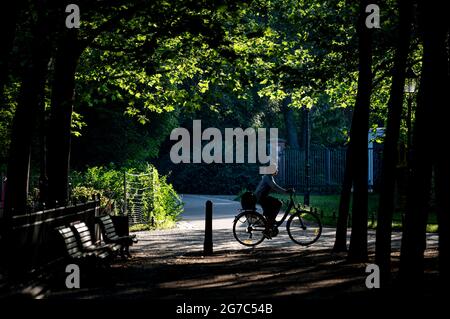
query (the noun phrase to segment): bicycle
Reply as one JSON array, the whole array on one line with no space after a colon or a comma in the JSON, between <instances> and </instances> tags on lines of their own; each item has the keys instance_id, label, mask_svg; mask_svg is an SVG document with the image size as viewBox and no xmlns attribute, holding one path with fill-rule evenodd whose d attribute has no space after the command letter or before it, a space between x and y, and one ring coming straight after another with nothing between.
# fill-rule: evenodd
<instances>
[{"instance_id":1,"label":"bicycle","mask_svg":"<svg viewBox=\"0 0 450 319\"><path fill-rule=\"evenodd\" d=\"M283 216L280 220L276 221L272 228L268 229L270 234L266 231L267 227L267 221L265 217L254 209L243 209L235 218L233 222L233 234L236 240L241 244L246 246L253 247L263 242L265 238L271 239L279 234L278 229L290 214L288 221L287 219L286 228L290 239L295 243L302 246L308 246L316 242L319 238L322 232L322 225L318 215L301 207L300 205L295 203L294 198L295 194L291 192L288 206ZM292 209L296 210L290 215Z\"/></svg>"}]
</instances>

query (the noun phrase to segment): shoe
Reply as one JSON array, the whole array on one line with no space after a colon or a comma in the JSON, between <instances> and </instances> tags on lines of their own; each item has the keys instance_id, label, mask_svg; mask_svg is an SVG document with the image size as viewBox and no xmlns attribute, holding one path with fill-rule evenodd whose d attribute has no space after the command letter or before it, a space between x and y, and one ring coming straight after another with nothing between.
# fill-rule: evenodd
<instances>
[{"instance_id":1,"label":"shoe","mask_svg":"<svg viewBox=\"0 0 450 319\"><path fill-rule=\"evenodd\" d=\"M272 238L277 236L279 233L278 227L275 227L270 230L270 235Z\"/></svg>"},{"instance_id":2,"label":"shoe","mask_svg":"<svg viewBox=\"0 0 450 319\"><path fill-rule=\"evenodd\" d=\"M271 235L269 234L271 234L271 230L269 229L267 229L263 231L263 236L267 239L272 239Z\"/></svg>"}]
</instances>

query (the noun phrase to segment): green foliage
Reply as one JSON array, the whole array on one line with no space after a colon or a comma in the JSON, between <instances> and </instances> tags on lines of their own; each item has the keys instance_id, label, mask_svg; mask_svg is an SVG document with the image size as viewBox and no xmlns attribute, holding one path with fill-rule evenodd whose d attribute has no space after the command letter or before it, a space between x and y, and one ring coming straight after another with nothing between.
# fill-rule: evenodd
<instances>
[{"instance_id":1,"label":"green foliage","mask_svg":"<svg viewBox=\"0 0 450 319\"><path fill-rule=\"evenodd\" d=\"M72 182L75 187L82 185L97 190L101 190L105 193L112 194L113 197L121 192L123 187L123 173L120 171L113 168L97 167L91 167L83 173L77 172L72 172Z\"/></svg>"},{"instance_id":2,"label":"green foliage","mask_svg":"<svg viewBox=\"0 0 450 319\"><path fill-rule=\"evenodd\" d=\"M83 120L83 116L80 114L76 112L72 112L72 117L71 132L74 137L79 137L82 135L81 130L82 132L82 128L86 126L86 124Z\"/></svg>"},{"instance_id":3,"label":"green foliage","mask_svg":"<svg viewBox=\"0 0 450 319\"><path fill-rule=\"evenodd\" d=\"M72 202L75 203L90 201L97 197L99 194L100 196L100 203L101 207L105 208L109 205L110 198L104 195L104 193L102 189L96 189L92 187L79 186L75 186L71 191Z\"/></svg>"},{"instance_id":4,"label":"green foliage","mask_svg":"<svg viewBox=\"0 0 450 319\"><path fill-rule=\"evenodd\" d=\"M159 1L137 6L134 13L116 21L115 25L96 35L81 56L76 75L76 96L72 127L75 136L72 162L76 169L113 163L122 167L127 161L148 161L159 156L161 147L171 129L181 123L178 119L192 112L199 118L215 115L222 126L260 127L275 124L281 129L278 103L289 95L292 99L291 108L314 108L313 127L319 143L342 144L347 138L350 117L341 109L353 107L356 88L357 61L354 22L357 5L342 0L306 1L284 0L259 0L245 3L231 1L221 5L216 2ZM381 46L375 51L376 75L380 83L374 93L373 125L382 125L385 118L392 43L383 39L394 24L391 0L386 21L388 28L377 31ZM125 1L119 6L114 6L107 10L95 3L86 3L82 12L83 27L80 31L80 39L90 38L107 21L134 8L137 3ZM19 43L27 42L27 33L19 36ZM123 114L146 126L139 127ZM46 104L50 94L46 92Z\"/></svg>"},{"instance_id":5,"label":"green foliage","mask_svg":"<svg viewBox=\"0 0 450 319\"><path fill-rule=\"evenodd\" d=\"M135 224L130 226L129 231L132 232L145 231L152 230L152 229L151 225L147 224Z\"/></svg>"},{"instance_id":6,"label":"green foliage","mask_svg":"<svg viewBox=\"0 0 450 319\"><path fill-rule=\"evenodd\" d=\"M139 15L116 26L114 31L102 33L83 54L77 76L80 95L79 100L82 105L96 106L114 103L120 105L125 112L141 123L151 122L155 114L177 110L183 112L200 111L200 117L204 115L203 110L213 109L218 116L233 117L241 124L247 121L246 127L267 124L258 122L278 104L266 101L278 102L290 95L292 99L291 106L298 108L309 108L326 106L331 109L326 114L333 116L333 109L352 106L355 88L356 78L355 48L352 6L344 5L344 1L327 0L321 3L310 1L277 0L273 1L254 1L249 4L238 4L231 9L226 5L217 7L213 4L185 12L177 1L154 9L154 13L148 16ZM340 127L340 133L345 135L348 129ZM346 120L335 125L348 125ZM159 21L159 15L164 16L164 21ZM329 120L327 124L336 124Z\"/></svg>"},{"instance_id":7,"label":"green foliage","mask_svg":"<svg viewBox=\"0 0 450 319\"><path fill-rule=\"evenodd\" d=\"M165 223L167 220L176 221L178 217L183 211L183 207L181 199L175 191L172 185L167 182L167 176L160 176L157 171L153 168L154 181L153 202L153 209L150 214L149 218L154 218L157 223Z\"/></svg>"},{"instance_id":8,"label":"green foliage","mask_svg":"<svg viewBox=\"0 0 450 319\"><path fill-rule=\"evenodd\" d=\"M14 84L6 86L4 92L3 100L0 101L3 105L0 108L0 173L5 173L10 141L10 131L15 110L17 104L15 100L17 94L18 88L18 83L14 83Z\"/></svg>"},{"instance_id":9,"label":"green foliage","mask_svg":"<svg viewBox=\"0 0 450 319\"><path fill-rule=\"evenodd\" d=\"M88 1L83 4L82 16L83 26L79 31L79 40L92 39L81 55L76 75L76 94L72 125L73 145L71 163L77 170L114 164L117 168L127 166L129 162L151 161L166 172L174 171L168 178L178 191L193 192L189 186L193 180L202 181L194 191L236 193L244 186L255 184L258 176L256 169L240 166L189 165L171 166L163 159L169 149L167 139L172 128L191 122L192 118L202 119L205 126L223 127L280 127L280 138L285 134L280 102L287 97L291 97L290 108L311 108L312 143L338 147L346 143L356 94L357 66L357 43L355 27L358 3L341 0L297 0L213 1L175 1L119 1L120 5L105 8L103 4ZM383 28L375 31L374 52L374 91L372 96L371 127L383 126L385 122L394 44L392 31L398 23L395 1L389 0L383 11ZM23 68L30 64L29 47L36 10L29 8L19 26L11 65L12 75L4 93L5 107L0 110L0 172L5 170L10 128ZM121 186L120 174L108 177L97 171L100 176L86 176L86 186L108 191L103 195L114 199ZM102 32L96 32L110 20L134 8L134 13L117 20ZM415 35L411 59L415 61L421 57L421 48ZM40 154L33 154L32 176L38 170ZM295 120L300 133L302 112L295 112ZM44 98L45 104L50 104L51 89L47 86Z\"/></svg>"},{"instance_id":10,"label":"green foliage","mask_svg":"<svg viewBox=\"0 0 450 319\"><path fill-rule=\"evenodd\" d=\"M173 226L183 209L182 203L180 198L172 186L167 181L166 176L161 176L158 172L155 167L147 164L141 164L133 168L119 170L112 167L108 168L104 167L92 167L83 172L72 172L72 182L74 186L72 193L72 198L81 201L91 197L99 193L102 197L101 205L103 209L110 210L115 214L121 214L124 206L124 174L149 174L139 177L139 188L145 191L135 191L129 190L128 195L130 199L137 195L142 196L145 218L149 225L157 227L166 227ZM153 221L154 225L150 225Z\"/></svg>"}]
</instances>

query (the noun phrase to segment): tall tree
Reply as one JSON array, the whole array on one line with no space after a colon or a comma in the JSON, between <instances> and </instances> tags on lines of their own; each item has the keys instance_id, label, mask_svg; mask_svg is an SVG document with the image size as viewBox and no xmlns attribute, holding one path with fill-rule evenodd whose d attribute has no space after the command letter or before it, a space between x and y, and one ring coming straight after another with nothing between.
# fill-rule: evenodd
<instances>
[{"instance_id":1,"label":"tall tree","mask_svg":"<svg viewBox=\"0 0 450 319\"><path fill-rule=\"evenodd\" d=\"M75 90L75 75L76 69L81 52L77 35L77 29L71 29L64 32L57 43L57 50L55 58L52 90L51 109L51 114L49 126L48 143L48 200L52 206L56 200L61 204L66 204L68 197L68 187L71 135L71 130L73 106Z\"/></svg>"},{"instance_id":2,"label":"tall tree","mask_svg":"<svg viewBox=\"0 0 450 319\"><path fill-rule=\"evenodd\" d=\"M377 221L376 240L376 262L381 271L383 280L389 278L390 272L391 239L392 227L392 220L394 209L394 204L395 182L397 159L397 146L399 137L402 111L406 69L409 49L413 7L413 3L408 0L398 0L399 16L399 24L397 38L397 46L393 70L393 76L388 105L388 115L384 145L382 169L382 186L381 190Z\"/></svg>"},{"instance_id":3,"label":"tall tree","mask_svg":"<svg viewBox=\"0 0 450 319\"><path fill-rule=\"evenodd\" d=\"M442 287L447 287L450 282L450 166L448 154L445 152L443 147L440 145L434 149L436 149L435 167L434 173L435 179L435 186L437 206L438 221L439 229L439 268L441 279ZM449 105L448 96L442 96L441 102L447 100L447 102L440 104L440 110L438 111L437 118L441 123L437 125L444 125L439 128L440 132L437 134L441 137L449 134L445 127L445 123L442 119L446 118L443 113L446 111L441 109L446 105ZM447 74L446 86L441 88L443 93L447 91L444 89L449 87L448 75Z\"/></svg>"},{"instance_id":4,"label":"tall tree","mask_svg":"<svg viewBox=\"0 0 450 319\"><path fill-rule=\"evenodd\" d=\"M84 32L84 37L80 36L76 30L61 30L57 48L52 95L51 115L48 144L48 174L49 198L51 202L65 203L68 199L68 178L70 159L71 122L75 89L75 75L80 57L87 48L95 45L94 41L101 35L113 30L122 35L131 36L134 41L132 49L126 52L123 48L112 46L110 38L106 38L107 44L100 45L101 49L110 49L114 52L120 52L123 58L125 52L129 64L141 63L141 69L145 69L149 73L154 73L152 57L161 39L175 38L181 34L197 35L201 34L203 38L218 46L221 42L216 38L223 35L217 32L216 24L211 21L212 11L219 10L223 5L220 1L216 2L202 3L181 1L157 3L147 0L142 0L128 5L124 5L110 14L108 10L105 17L103 15L104 9L101 3L95 3L90 6L86 3L87 11L99 19L91 23L99 26ZM131 85L120 79L127 93L132 92L140 96L139 87L142 83L142 79L133 79ZM235 7L233 3L238 1L231 1L228 8ZM144 40L136 39L137 33ZM150 83L148 77L144 83ZM65 1L64 6L71 2Z\"/></svg>"},{"instance_id":5,"label":"tall tree","mask_svg":"<svg viewBox=\"0 0 450 319\"><path fill-rule=\"evenodd\" d=\"M43 0L38 2L36 6L37 16L36 26L33 29L32 42L30 46L31 55L30 62L25 70L19 95L18 102L13 121L11 135L11 142L7 174L7 183L5 203L5 209L8 215L11 215L13 209L18 213L23 213L26 207L28 192L28 186L30 166L31 145L36 121L36 117L39 107L42 102L47 72L47 66L50 59L51 49L51 11L47 1Z\"/></svg>"},{"instance_id":6,"label":"tall tree","mask_svg":"<svg viewBox=\"0 0 450 319\"><path fill-rule=\"evenodd\" d=\"M400 270L401 278L404 284L412 288L420 288L423 283L424 257L424 251L426 247L426 229L427 215L429 208L429 198L431 186L432 167L434 166L434 176L439 227L439 264L444 286L449 281L448 270L450 257L449 246L449 240L450 220L448 215L449 203L449 181L450 176L448 158L439 141L447 134L445 110L448 103L448 97L446 93L449 83L449 57L447 40L449 35L448 23L446 25L445 8L437 8L421 0L419 4L420 12L420 20L423 31L423 65L413 143L412 162L412 176L409 190L404 233L402 243Z\"/></svg>"},{"instance_id":7,"label":"tall tree","mask_svg":"<svg viewBox=\"0 0 450 319\"><path fill-rule=\"evenodd\" d=\"M358 43L359 71L357 93L352 123L352 128L350 137L352 145L352 156L356 160L352 162L354 187L352 213L352 227L349 251L349 258L353 260L363 260L367 259L367 233L368 211L368 137L370 100L372 88L372 72L371 68L372 64L372 30L366 26L366 7L372 2L367 0L361 0L357 25Z\"/></svg>"},{"instance_id":8,"label":"tall tree","mask_svg":"<svg viewBox=\"0 0 450 319\"><path fill-rule=\"evenodd\" d=\"M8 66L10 58L10 53L12 49L16 31L17 18L19 14L23 4L24 0L17 1L13 1L9 6L8 10L2 10L2 13L0 17L0 37L2 40L2 44L0 47L0 99L4 98L3 97L3 91L5 83L7 79L8 71ZM0 107L2 107L3 100L0 100Z\"/></svg>"},{"instance_id":9,"label":"tall tree","mask_svg":"<svg viewBox=\"0 0 450 319\"><path fill-rule=\"evenodd\" d=\"M59 26L62 27L59 31L59 37L56 46L55 66L53 75L52 94L48 135L48 155L47 160L48 170L48 198L50 205L59 204L66 204L69 196L69 176L70 160L72 117L73 107L75 95L75 77L76 71L80 57L84 50L93 42L98 35L113 28L122 19L131 18L144 3L144 1L120 11L94 29L84 38L80 38L78 29L74 28L70 29L64 27L65 16L59 15ZM65 1L60 7L66 7L71 1ZM94 4L93 13L97 9Z\"/></svg>"},{"instance_id":10,"label":"tall tree","mask_svg":"<svg viewBox=\"0 0 450 319\"><path fill-rule=\"evenodd\" d=\"M448 155L445 149L442 145L435 145L435 183L437 206L439 229L439 263L440 275L442 279L442 287L448 287L450 280L450 164ZM447 89L450 87L450 22L447 25L447 48L446 50L445 39L441 33L438 38L440 42L439 47L439 63L443 66L439 71L437 78L440 85L437 89L439 95L437 100L442 102L437 105L436 119L439 121L435 127L437 131L435 135L436 144L440 143L438 137L449 136L449 132L446 125L447 119L445 114L446 108L450 103ZM441 12L448 12L448 2L447 4L447 9ZM445 21L445 17L442 17L443 21ZM443 31L446 26L442 26ZM447 64L447 68L444 68L445 64Z\"/></svg>"},{"instance_id":11,"label":"tall tree","mask_svg":"<svg viewBox=\"0 0 450 319\"><path fill-rule=\"evenodd\" d=\"M338 214L337 218L335 240L334 244L333 251L338 252L343 252L347 251L347 231L349 214L351 199L351 191L353 182L352 175L353 159L352 146L351 142L350 142L346 151L346 159L344 175L340 197Z\"/></svg>"},{"instance_id":12,"label":"tall tree","mask_svg":"<svg viewBox=\"0 0 450 319\"><path fill-rule=\"evenodd\" d=\"M423 45L423 63L421 75L421 81L419 90L411 156L411 175L408 190L404 229L402 239L400 266L400 277L403 283L411 287L420 287L423 282L424 259L424 253L426 246L426 227L431 188L432 160L433 149L432 145L433 135L433 128L436 124L433 114L437 105L442 102L437 100L439 93L435 91L440 87L435 76L444 65L439 65L440 44L442 32L442 24L436 16L441 11L425 1L419 1L419 22L422 29Z\"/></svg>"}]
</instances>

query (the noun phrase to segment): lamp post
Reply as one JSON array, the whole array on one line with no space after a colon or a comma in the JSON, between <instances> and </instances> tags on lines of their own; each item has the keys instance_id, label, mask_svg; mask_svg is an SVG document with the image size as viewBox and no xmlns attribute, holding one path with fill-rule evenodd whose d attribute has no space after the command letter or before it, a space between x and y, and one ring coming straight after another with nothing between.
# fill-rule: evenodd
<instances>
[{"instance_id":1,"label":"lamp post","mask_svg":"<svg viewBox=\"0 0 450 319\"><path fill-rule=\"evenodd\" d=\"M407 114L406 118L407 134L407 156L408 164L410 161L410 155L412 143L412 108L413 98L416 88L417 76L411 68L408 68L406 72L405 81L405 87L404 92L408 94L407 105Z\"/></svg>"}]
</instances>

